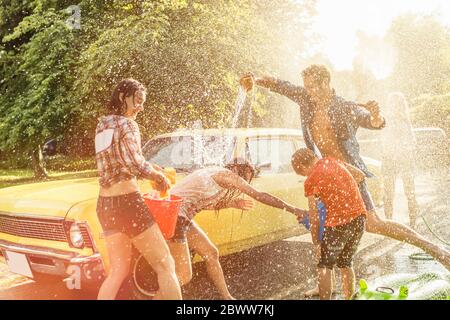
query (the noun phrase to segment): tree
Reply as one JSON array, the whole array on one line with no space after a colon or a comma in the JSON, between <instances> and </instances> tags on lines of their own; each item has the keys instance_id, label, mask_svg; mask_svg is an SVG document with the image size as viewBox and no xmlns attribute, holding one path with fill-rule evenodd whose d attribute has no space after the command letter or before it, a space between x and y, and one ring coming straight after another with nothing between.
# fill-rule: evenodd
<instances>
[{"instance_id":1,"label":"tree","mask_svg":"<svg viewBox=\"0 0 450 320\"><path fill-rule=\"evenodd\" d=\"M9 18L0 26L2 43L0 59L2 81L0 85L0 150L12 157L18 157L24 154L31 158L36 178L46 178L47 174L42 158L41 146L47 139L63 137L73 121L78 115L78 109L74 107L71 92L75 77L75 72L78 63L77 59L85 41L95 40L95 30L101 30L101 26L91 27L96 22L111 19L109 15L104 15L109 7L100 1L86 0L79 4L91 15L91 22L87 18L84 31L80 32L71 28L65 22L68 17L66 9L72 1L35 1L24 2L16 1L4 2L0 12L0 16Z\"/></svg>"},{"instance_id":2,"label":"tree","mask_svg":"<svg viewBox=\"0 0 450 320\"><path fill-rule=\"evenodd\" d=\"M449 28L442 25L432 16L421 17L409 14L400 17L394 21L386 37L386 42L391 43L395 49L397 57L396 62L392 76L389 80L391 90L402 91L407 97L412 98L416 97L422 94L441 94L445 93L445 85L448 85L448 76L450 73L450 35Z\"/></svg>"},{"instance_id":3,"label":"tree","mask_svg":"<svg viewBox=\"0 0 450 320\"><path fill-rule=\"evenodd\" d=\"M274 49L281 51L292 46L295 41L285 42L291 24L287 22L281 23L283 14L279 11L260 12L261 2L249 1L190 1L167 4L160 10L144 8L143 13L137 16L129 16L105 33L82 54L83 68L80 73L77 90L82 96L91 98L82 103L86 110L84 123L91 122L89 133L93 132L93 128L112 87L124 77L134 77L143 82L148 88L147 107L140 121L143 125L143 133L145 137L187 126L195 120L201 120L204 127L228 126L238 88L238 79L241 74L249 70L268 71L278 71L279 61L288 54L290 59L295 59L287 49L284 55L275 53ZM290 1L280 0L274 2L298 13L305 10L303 6L292 5ZM300 18L292 22L298 34L299 41L303 40L302 32L305 21ZM260 96L254 106L256 115L264 115L262 104L269 100ZM273 1L264 2L273 6ZM287 35L280 37L283 32Z\"/></svg>"},{"instance_id":4,"label":"tree","mask_svg":"<svg viewBox=\"0 0 450 320\"><path fill-rule=\"evenodd\" d=\"M412 115L412 120L415 126L426 126L439 127L445 130L447 134L450 134L450 94L445 94L443 95L423 95L413 100L411 113Z\"/></svg>"},{"instance_id":5,"label":"tree","mask_svg":"<svg viewBox=\"0 0 450 320\"><path fill-rule=\"evenodd\" d=\"M3 36L3 43L15 42L19 47L15 45L2 56L2 71L4 78L1 89L2 93L0 100L1 109L0 142L0 149L15 154L25 152L31 156L36 178L45 178L47 174L42 162L42 156L40 147L50 135L50 132L58 133L62 131L66 124L65 120L70 116L70 110L63 108L69 106L65 100L67 93L64 84L66 77L65 71L69 70L72 60L70 51L71 32L62 19L62 15L53 8L43 12L42 7L36 6L31 15L27 16L14 28L13 32ZM28 42L21 40L29 38Z\"/></svg>"},{"instance_id":6,"label":"tree","mask_svg":"<svg viewBox=\"0 0 450 320\"><path fill-rule=\"evenodd\" d=\"M64 22L68 17L66 10L72 1L38 0L25 2L0 0L5 6L0 9L0 17L12 16L0 24L1 39L0 56L0 151L11 157L26 154L32 156L37 177L46 175L40 159L40 147L47 139L58 138L69 152L93 154L93 138L95 126L114 85L123 78L133 77L143 82L148 88L148 103L140 121L144 138L185 126L200 119L205 127L218 127L228 125L238 87L238 77L248 70L276 73L286 72L284 60L296 58L305 44L304 31L309 22L303 15L312 8L313 0L301 4L288 0L239 1L165 0L150 1L124 0L105 1L99 0L83 0L78 4L81 9L81 30L73 30ZM262 123L274 113L271 102L278 98L258 96L254 107L258 124Z\"/></svg>"}]
</instances>

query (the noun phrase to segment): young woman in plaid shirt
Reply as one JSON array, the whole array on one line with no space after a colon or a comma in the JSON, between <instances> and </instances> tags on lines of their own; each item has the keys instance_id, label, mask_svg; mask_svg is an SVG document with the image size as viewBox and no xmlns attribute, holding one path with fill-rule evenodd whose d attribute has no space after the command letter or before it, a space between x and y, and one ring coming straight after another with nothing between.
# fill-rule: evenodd
<instances>
[{"instance_id":1,"label":"young woman in plaid shirt","mask_svg":"<svg viewBox=\"0 0 450 320\"><path fill-rule=\"evenodd\" d=\"M159 290L154 299L181 299L181 289L175 273L175 264L165 240L147 208L140 193L137 181L137 177L148 179L156 182L156 189L161 192L168 189L169 183L166 177L156 168L146 161L142 154L139 128L135 120L138 113L143 110L143 105L146 99L146 89L142 84L133 79L125 79L120 82L114 90L110 101L107 106L108 115L100 118L97 126L95 139L96 159L100 177L100 192L97 205L97 213L103 229L109 255L110 265L110 271L100 289L97 299L114 299L123 281L128 275L130 270L133 246L143 255L158 275Z\"/></svg>"}]
</instances>

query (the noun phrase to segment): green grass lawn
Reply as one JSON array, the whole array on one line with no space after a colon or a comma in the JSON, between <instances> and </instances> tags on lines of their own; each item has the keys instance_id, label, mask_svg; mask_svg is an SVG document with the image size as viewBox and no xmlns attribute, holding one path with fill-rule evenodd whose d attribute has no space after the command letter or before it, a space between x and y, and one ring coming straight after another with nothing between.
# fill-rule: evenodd
<instances>
[{"instance_id":1,"label":"green grass lawn","mask_svg":"<svg viewBox=\"0 0 450 320\"><path fill-rule=\"evenodd\" d=\"M0 188L9 187L17 185L38 182L80 178L97 177L97 170L91 170L69 171L49 171L49 178L45 180L38 180L33 177L33 171L29 169L0 169Z\"/></svg>"}]
</instances>

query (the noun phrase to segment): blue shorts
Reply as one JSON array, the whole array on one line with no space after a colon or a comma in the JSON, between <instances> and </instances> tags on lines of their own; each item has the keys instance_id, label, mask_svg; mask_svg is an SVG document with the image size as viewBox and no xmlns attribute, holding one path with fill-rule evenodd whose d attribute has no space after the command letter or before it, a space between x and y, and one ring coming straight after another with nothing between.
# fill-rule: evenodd
<instances>
[{"instance_id":1,"label":"blue shorts","mask_svg":"<svg viewBox=\"0 0 450 320\"><path fill-rule=\"evenodd\" d=\"M366 180L364 180L364 181L358 184L359 190L363 200L367 212L376 210L375 209L375 206L371 196L368 190L368 186Z\"/></svg>"}]
</instances>

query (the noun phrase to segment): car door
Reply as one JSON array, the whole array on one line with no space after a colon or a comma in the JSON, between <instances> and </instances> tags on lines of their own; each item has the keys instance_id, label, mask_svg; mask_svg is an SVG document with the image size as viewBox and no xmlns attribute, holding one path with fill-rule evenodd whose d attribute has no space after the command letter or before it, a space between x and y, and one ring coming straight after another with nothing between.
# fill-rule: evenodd
<instances>
[{"instance_id":1,"label":"car door","mask_svg":"<svg viewBox=\"0 0 450 320\"><path fill-rule=\"evenodd\" d=\"M270 167L262 168L260 173L251 183L257 190L270 193L293 205L306 208L307 204L305 200L303 189L303 183L304 179L296 175L291 166L291 157L295 150L300 147L300 141L299 137L289 136L260 136L256 137L249 137L246 142L246 151L252 162L257 166L270 163ZM253 210L245 212L235 210L232 234L233 241L239 241L252 238L259 239L254 241L268 242L282 238L294 229L298 229L298 224L295 217L291 213L256 202Z\"/></svg>"}]
</instances>

